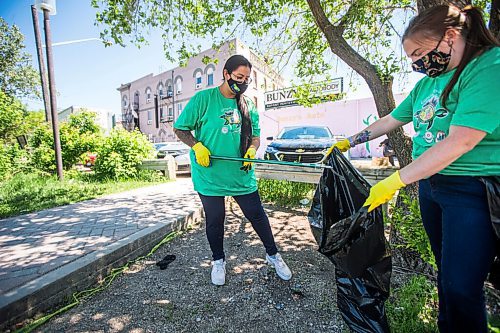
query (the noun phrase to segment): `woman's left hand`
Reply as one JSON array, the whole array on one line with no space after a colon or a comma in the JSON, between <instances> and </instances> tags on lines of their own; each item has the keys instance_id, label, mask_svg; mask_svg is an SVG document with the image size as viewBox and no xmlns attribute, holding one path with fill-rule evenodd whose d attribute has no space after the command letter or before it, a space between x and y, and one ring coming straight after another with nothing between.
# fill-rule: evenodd
<instances>
[{"instance_id":1,"label":"woman's left hand","mask_svg":"<svg viewBox=\"0 0 500 333\"><path fill-rule=\"evenodd\" d=\"M399 171L397 171L388 177L371 187L369 196L363 205L364 206L369 206L368 211L369 213L377 207L387 202L395 195L396 191L406 186L401 180L399 173Z\"/></svg>"},{"instance_id":2,"label":"woman's left hand","mask_svg":"<svg viewBox=\"0 0 500 333\"><path fill-rule=\"evenodd\" d=\"M256 149L252 144L247 150L247 151L244 156L244 158L249 159L255 159L256 153ZM241 169L245 171L248 171L252 169L253 165L253 163L251 162L243 162L243 166Z\"/></svg>"}]
</instances>

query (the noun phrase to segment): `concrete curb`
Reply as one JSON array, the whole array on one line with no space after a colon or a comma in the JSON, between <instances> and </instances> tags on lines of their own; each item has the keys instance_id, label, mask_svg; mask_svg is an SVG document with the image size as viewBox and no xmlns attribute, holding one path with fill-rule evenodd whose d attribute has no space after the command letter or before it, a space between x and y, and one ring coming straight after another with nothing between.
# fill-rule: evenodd
<instances>
[{"instance_id":1,"label":"concrete curb","mask_svg":"<svg viewBox=\"0 0 500 333\"><path fill-rule=\"evenodd\" d=\"M186 216L176 218L172 221L166 221L166 225L160 222L154 226L146 228L107 246L102 250L94 251L44 275L0 297L0 330L4 330L27 319L43 314L57 306L69 302L73 293L90 288L110 273L113 268L121 267L129 261L146 254L170 232L186 230L191 225L199 223L203 217L203 210L200 206Z\"/></svg>"}]
</instances>

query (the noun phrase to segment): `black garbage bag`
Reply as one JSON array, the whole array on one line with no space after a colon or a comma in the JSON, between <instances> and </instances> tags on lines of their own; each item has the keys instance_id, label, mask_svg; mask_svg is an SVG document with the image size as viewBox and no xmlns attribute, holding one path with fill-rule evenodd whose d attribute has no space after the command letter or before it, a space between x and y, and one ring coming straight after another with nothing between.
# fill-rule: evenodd
<instances>
[{"instance_id":1,"label":"black garbage bag","mask_svg":"<svg viewBox=\"0 0 500 333\"><path fill-rule=\"evenodd\" d=\"M497 255L493 263L488 277L488 281L496 288L494 289L500 290L500 176L492 176L490 177L481 177L480 180L485 184L487 192L488 202L491 220L494 231L497 237L497 242L496 246L497 250Z\"/></svg>"},{"instance_id":2,"label":"black garbage bag","mask_svg":"<svg viewBox=\"0 0 500 333\"><path fill-rule=\"evenodd\" d=\"M319 251L330 259L335 265L335 269L337 288L337 305L345 322L353 332L390 332L385 310L385 302L389 296L392 265L389 246L384 236L384 229L382 211L380 207L369 213L362 206L368 196L370 185L338 150L334 149L328 160L328 164L333 169L325 169L316 190L308 216L312 231L319 246Z\"/></svg>"}]
</instances>

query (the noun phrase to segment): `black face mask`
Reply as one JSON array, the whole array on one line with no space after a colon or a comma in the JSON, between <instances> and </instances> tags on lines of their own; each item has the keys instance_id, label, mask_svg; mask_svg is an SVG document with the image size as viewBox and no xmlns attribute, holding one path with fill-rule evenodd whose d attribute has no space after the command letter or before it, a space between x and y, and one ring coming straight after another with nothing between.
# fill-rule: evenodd
<instances>
[{"instance_id":1,"label":"black face mask","mask_svg":"<svg viewBox=\"0 0 500 333\"><path fill-rule=\"evenodd\" d=\"M448 54L437 50L441 41L440 41L434 50L431 51L425 55L421 58L412 63L412 67L414 71L425 74L432 78L436 77L445 72L448 66L451 59L451 46Z\"/></svg>"},{"instance_id":2,"label":"black face mask","mask_svg":"<svg viewBox=\"0 0 500 333\"><path fill-rule=\"evenodd\" d=\"M229 86L232 91L236 94L243 94L247 89L248 88L248 84L246 83L240 83L230 78L231 79L227 80Z\"/></svg>"}]
</instances>

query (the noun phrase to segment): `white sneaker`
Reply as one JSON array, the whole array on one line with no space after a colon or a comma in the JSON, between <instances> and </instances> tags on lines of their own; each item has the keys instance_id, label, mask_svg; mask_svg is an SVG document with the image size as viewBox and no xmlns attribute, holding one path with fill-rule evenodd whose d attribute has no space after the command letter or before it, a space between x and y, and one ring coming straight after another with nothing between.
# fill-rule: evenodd
<instances>
[{"instance_id":1,"label":"white sneaker","mask_svg":"<svg viewBox=\"0 0 500 333\"><path fill-rule=\"evenodd\" d=\"M225 267L225 263L224 259L218 259L220 260L213 261L212 264L211 279L213 284L216 285L221 286L225 284L225 274L226 272Z\"/></svg>"},{"instance_id":2,"label":"white sneaker","mask_svg":"<svg viewBox=\"0 0 500 333\"><path fill-rule=\"evenodd\" d=\"M292 276L292 272L284 261L279 253L277 253L273 258L267 254L266 255L266 260L271 266L275 268L277 275L282 279L286 281L290 280Z\"/></svg>"}]
</instances>

